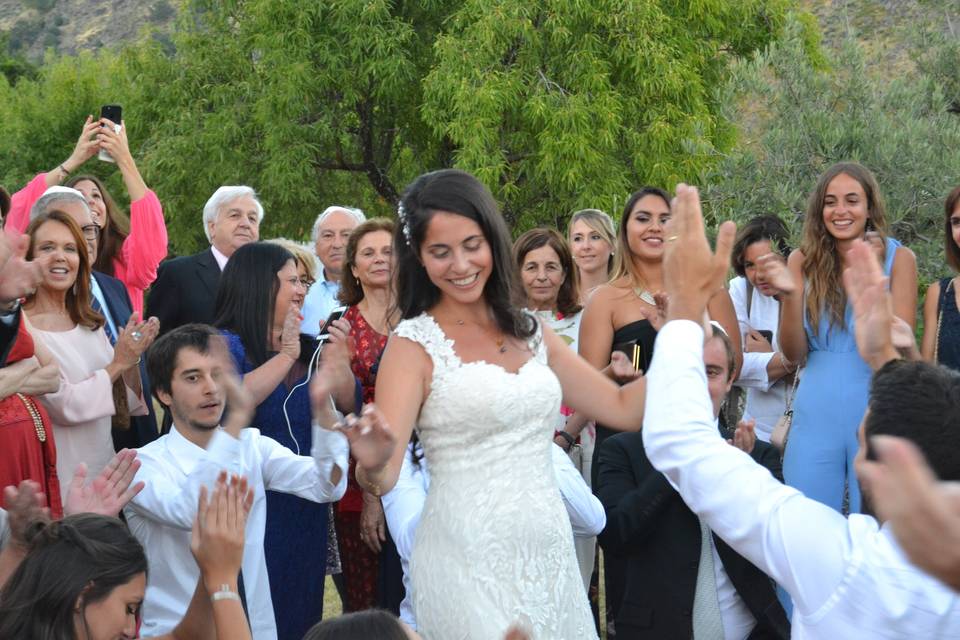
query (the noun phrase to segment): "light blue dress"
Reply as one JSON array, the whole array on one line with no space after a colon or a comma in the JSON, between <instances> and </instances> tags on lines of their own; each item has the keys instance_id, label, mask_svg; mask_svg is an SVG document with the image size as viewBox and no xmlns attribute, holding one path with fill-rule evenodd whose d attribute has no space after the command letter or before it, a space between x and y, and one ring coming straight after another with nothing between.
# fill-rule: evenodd
<instances>
[{"instance_id":1,"label":"light blue dress","mask_svg":"<svg viewBox=\"0 0 960 640\"><path fill-rule=\"evenodd\" d=\"M860 512L861 496L853 465L858 449L858 430L867 406L872 370L858 354L854 334L854 322L852 308L848 302L845 312L845 328L832 326L827 313L822 312L818 331L815 335L804 313L804 325L809 350L806 363L793 404L793 420L785 454L783 471L786 484L800 490L808 497L841 511L845 488L849 486L849 512ZM884 272L889 277L899 242L893 239L887 239Z\"/></svg>"}]
</instances>

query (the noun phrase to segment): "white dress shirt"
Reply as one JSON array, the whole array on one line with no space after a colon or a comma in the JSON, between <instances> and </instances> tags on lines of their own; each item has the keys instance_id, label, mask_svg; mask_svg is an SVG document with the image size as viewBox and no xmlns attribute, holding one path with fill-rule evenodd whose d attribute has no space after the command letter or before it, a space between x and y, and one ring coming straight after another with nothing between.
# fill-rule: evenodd
<instances>
[{"instance_id":1,"label":"white dress shirt","mask_svg":"<svg viewBox=\"0 0 960 640\"><path fill-rule=\"evenodd\" d=\"M414 546L415 534L430 484L430 478L425 459L421 458L419 466L413 463L413 447L409 444L398 479L393 489L381 498L388 527L401 559L405 597L400 606L400 619L416 630L416 622L412 607L412 587L409 576L409 560ZM553 468L575 537L594 537L602 531L606 523L606 516L601 502L594 496L569 457L556 445L551 446Z\"/></svg>"},{"instance_id":2,"label":"white dress shirt","mask_svg":"<svg viewBox=\"0 0 960 640\"><path fill-rule=\"evenodd\" d=\"M174 425L170 432L137 451L141 466L135 480L143 480L146 486L125 509L128 525L145 549L149 563L148 583L144 602L142 635L146 638L168 633L179 623L187 609L200 573L190 551L190 536L201 485L212 486L221 470L246 476L256 495L247 522L242 574L251 629L255 640L275 640L277 635L263 546L266 517L266 490L285 492L320 503L338 500L345 493L348 444L343 434L314 426L311 456L300 456L253 428L243 429L238 440L218 428L205 450L185 438ZM336 486L329 481L334 465L344 471ZM318 580L323 580L323 567L318 567Z\"/></svg>"},{"instance_id":3,"label":"white dress shirt","mask_svg":"<svg viewBox=\"0 0 960 640\"><path fill-rule=\"evenodd\" d=\"M746 344L746 334L751 330L771 330L773 335L772 346L774 351L767 353L744 353L742 367L735 385L747 390L744 419L756 419L756 434L758 439L769 443L773 429L786 408L787 383L782 379L771 382L767 374L767 366L779 347L777 338L780 304L775 298L761 294L757 289L753 287L749 318L747 312L747 280L743 277L737 277L730 281L729 293L733 302L741 334L741 344Z\"/></svg>"},{"instance_id":4,"label":"white dress shirt","mask_svg":"<svg viewBox=\"0 0 960 640\"><path fill-rule=\"evenodd\" d=\"M320 324L326 320L333 309L341 305L338 299L340 280L336 278L331 280L327 278L325 270L320 268L320 276L307 292L301 310L303 318L301 322L301 332L315 337L319 334Z\"/></svg>"},{"instance_id":5,"label":"white dress shirt","mask_svg":"<svg viewBox=\"0 0 960 640\"><path fill-rule=\"evenodd\" d=\"M767 469L755 463L748 455L724 442L713 426L712 410L702 360L703 330L696 322L672 321L660 330L648 379L647 398L642 435L650 462L669 479L692 511L704 518L712 530L738 552L764 571L788 592L793 599L792 637L796 639L919 639L960 638L960 598L954 591L908 562L888 526L880 527L873 517L856 514L847 518L774 479Z\"/></svg>"},{"instance_id":6,"label":"white dress shirt","mask_svg":"<svg viewBox=\"0 0 960 640\"><path fill-rule=\"evenodd\" d=\"M216 246L211 245L210 249L219 267L221 272L223 271L229 259L229 258L215 247Z\"/></svg>"}]
</instances>

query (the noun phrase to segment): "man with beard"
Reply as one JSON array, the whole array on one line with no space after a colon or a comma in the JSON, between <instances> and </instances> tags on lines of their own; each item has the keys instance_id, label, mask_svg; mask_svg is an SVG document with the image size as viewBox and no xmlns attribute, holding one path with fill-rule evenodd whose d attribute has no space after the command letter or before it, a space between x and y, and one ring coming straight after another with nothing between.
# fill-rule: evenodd
<instances>
[{"instance_id":1,"label":"man with beard","mask_svg":"<svg viewBox=\"0 0 960 640\"><path fill-rule=\"evenodd\" d=\"M146 356L156 398L167 407L173 421L171 431L138 451L142 465L136 479L146 482L146 488L124 509L129 526L146 550L149 566L142 634L150 637L170 632L187 610L199 573L190 551L190 534L201 485L212 486L221 470L247 478L256 495L247 522L240 594L219 592L211 597L244 597L254 639L275 640L277 635L263 546L266 512L265 490L285 492L320 503L339 500L345 492L348 446L343 434L316 426L337 421L330 402L315 409L311 456L299 456L253 428L246 428L255 407L233 372L231 358L217 331L207 325L189 324L173 330L156 341ZM334 367L336 376L341 368L353 379L348 366ZM227 403L230 411L221 423Z\"/></svg>"}]
</instances>

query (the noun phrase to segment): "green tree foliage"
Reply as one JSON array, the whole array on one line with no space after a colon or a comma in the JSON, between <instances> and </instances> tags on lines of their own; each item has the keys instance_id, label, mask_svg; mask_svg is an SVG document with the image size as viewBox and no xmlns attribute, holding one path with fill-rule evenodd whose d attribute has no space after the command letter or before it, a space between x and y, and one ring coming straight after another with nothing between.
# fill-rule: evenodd
<instances>
[{"instance_id":1,"label":"green tree foliage","mask_svg":"<svg viewBox=\"0 0 960 640\"><path fill-rule=\"evenodd\" d=\"M218 185L248 183L262 194L267 211L264 234L304 238L317 212L331 202L360 205L370 213L390 214L402 187L422 171L454 165L477 173L494 191L517 231L536 224L555 224L575 208L591 205L613 209L637 185L694 178L731 147L734 131L716 96L731 62L760 50L779 36L792 0L547 0L535 4L516 0L476 1L331 0L317 3L294 0L187 0L168 44L147 38L123 51L47 60L39 79L0 89L3 98L0 149L8 152L2 178L11 187L67 157L84 117L109 101L123 104L131 145L147 181L163 200L176 253L194 250L204 242L199 220L201 206ZM92 162L91 168L121 186L114 167Z\"/></svg>"},{"instance_id":2,"label":"green tree foliage","mask_svg":"<svg viewBox=\"0 0 960 640\"><path fill-rule=\"evenodd\" d=\"M957 168L960 164L960 118L950 112L951 105L938 79L910 68L901 69L895 77L871 70L853 34L846 38L841 49L827 56L827 69L817 69L803 54L805 43L799 25L790 24L785 38L763 55L737 65L732 80L718 101L739 114L742 130L737 149L701 176L708 210L715 220L730 218L741 222L760 214L776 214L792 225L795 239L799 240L806 200L820 173L830 164L844 160L857 160L875 172L884 195L894 235L918 254L922 283L946 273L943 255L942 206L948 191L959 182Z\"/></svg>"}]
</instances>

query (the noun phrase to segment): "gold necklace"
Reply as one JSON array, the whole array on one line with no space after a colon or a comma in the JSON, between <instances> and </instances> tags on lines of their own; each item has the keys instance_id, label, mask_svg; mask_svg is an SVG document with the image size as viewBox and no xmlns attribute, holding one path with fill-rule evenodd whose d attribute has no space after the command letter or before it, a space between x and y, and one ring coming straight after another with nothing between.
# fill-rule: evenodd
<instances>
[{"instance_id":1,"label":"gold necklace","mask_svg":"<svg viewBox=\"0 0 960 640\"><path fill-rule=\"evenodd\" d=\"M633 290L634 292L640 300L652 306L656 306L656 301L653 295L650 291L636 287Z\"/></svg>"},{"instance_id":2,"label":"gold necklace","mask_svg":"<svg viewBox=\"0 0 960 640\"><path fill-rule=\"evenodd\" d=\"M499 336L494 338L497 347L500 354L506 353L507 349L505 342L505 337L503 333L500 333ZM456 324L463 326L465 325L465 321L457 319Z\"/></svg>"}]
</instances>

